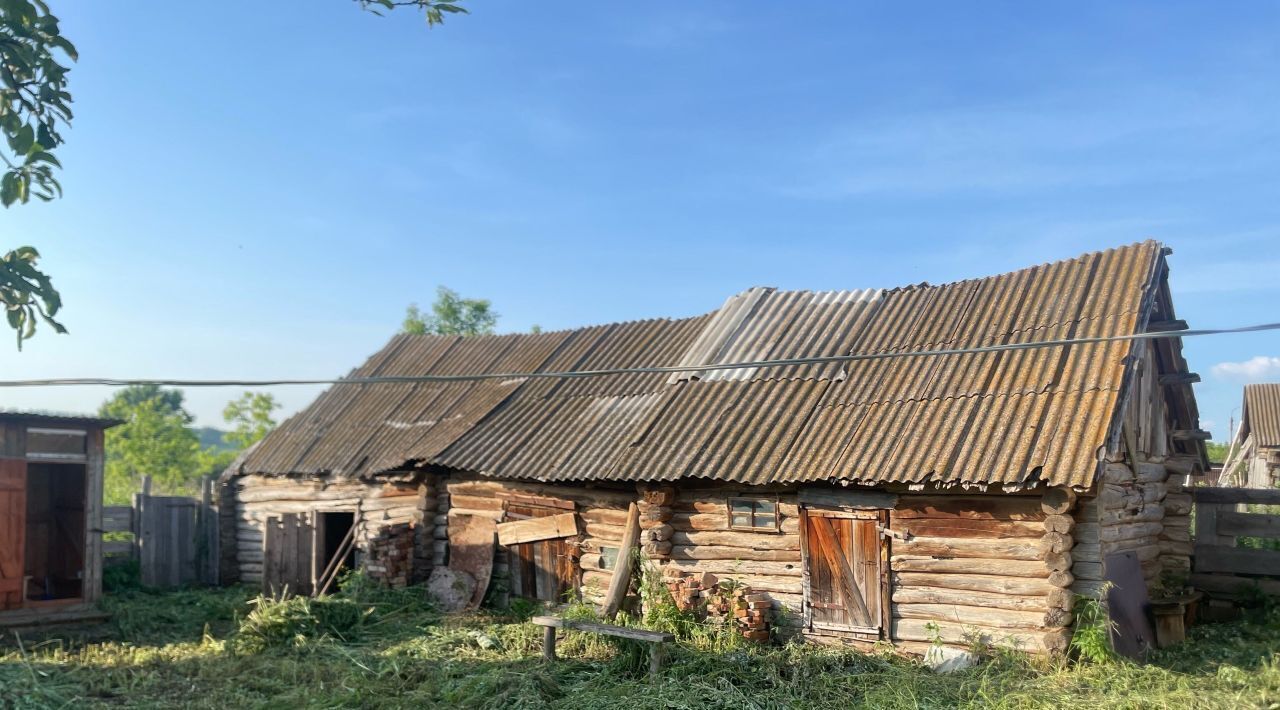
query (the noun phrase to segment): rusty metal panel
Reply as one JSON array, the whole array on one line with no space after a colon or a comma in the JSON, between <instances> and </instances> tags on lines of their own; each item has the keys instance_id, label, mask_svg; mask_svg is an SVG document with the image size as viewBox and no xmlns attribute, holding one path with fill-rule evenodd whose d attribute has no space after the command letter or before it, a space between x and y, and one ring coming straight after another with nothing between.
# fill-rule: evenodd
<instances>
[{"instance_id":1,"label":"rusty metal panel","mask_svg":"<svg viewBox=\"0 0 1280 710\"><path fill-rule=\"evenodd\" d=\"M749 368L691 373L634 373L585 378L516 378L508 382L338 386L272 434L244 465L245 472L370 474L414 464L431 464L501 477L555 481L707 479L748 483L820 481L1089 486L1127 381L1131 342L1119 342L988 353ZM399 336L352 374L449 374L570 371L711 364L857 353L899 353L1135 333L1144 322L1162 253L1153 241L996 276L935 286L918 285L890 290L810 292L758 288L733 296L712 314L678 320L650 320L584 328L555 334L461 338Z\"/></svg>"}]
</instances>

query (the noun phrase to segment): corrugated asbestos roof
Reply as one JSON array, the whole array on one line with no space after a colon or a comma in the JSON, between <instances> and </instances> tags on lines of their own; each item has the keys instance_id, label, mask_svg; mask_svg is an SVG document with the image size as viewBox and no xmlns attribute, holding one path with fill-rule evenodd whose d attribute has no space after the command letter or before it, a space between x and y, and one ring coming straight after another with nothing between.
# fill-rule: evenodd
<instances>
[{"instance_id":1,"label":"corrugated asbestos roof","mask_svg":"<svg viewBox=\"0 0 1280 710\"><path fill-rule=\"evenodd\" d=\"M1247 425L1249 431L1255 438L1259 446L1270 447L1280 446L1280 383L1246 385L1244 393L1244 410L1242 416Z\"/></svg>"},{"instance_id":2,"label":"corrugated asbestos roof","mask_svg":"<svg viewBox=\"0 0 1280 710\"><path fill-rule=\"evenodd\" d=\"M684 373L430 385L344 385L333 388L267 438L240 470L251 473L368 475L413 464L430 464L500 477L546 480L668 481L693 477L744 483L824 481L1088 486L1110 435L1125 379L1129 342L988 353ZM857 353L887 353L1134 333L1142 328L1164 256L1160 244L1147 242L1010 273L938 286L920 285L885 291L791 292L757 288L734 296L708 316L598 326L559 333L461 338L399 336L353 375L560 371L623 367L711 364Z\"/></svg>"}]
</instances>

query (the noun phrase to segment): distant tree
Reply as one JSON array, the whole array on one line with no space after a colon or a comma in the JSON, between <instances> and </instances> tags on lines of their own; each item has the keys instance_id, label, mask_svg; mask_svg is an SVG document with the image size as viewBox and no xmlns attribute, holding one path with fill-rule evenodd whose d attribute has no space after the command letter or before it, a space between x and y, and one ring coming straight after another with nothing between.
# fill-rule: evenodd
<instances>
[{"instance_id":1,"label":"distant tree","mask_svg":"<svg viewBox=\"0 0 1280 710\"><path fill-rule=\"evenodd\" d=\"M197 434L189 427L192 417L184 408L182 392L149 385L129 387L118 392L100 407L99 415L122 420L122 424L106 431L105 492L108 503L127 503L131 494L139 490L142 475L150 475L157 490L168 492L192 491L201 473L200 448Z\"/></svg>"},{"instance_id":2,"label":"distant tree","mask_svg":"<svg viewBox=\"0 0 1280 710\"><path fill-rule=\"evenodd\" d=\"M246 391L241 397L228 403L223 412L224 420L233 428L225 434L224 439L238 450L243 450L264 438L277 424L271 413L280 407L271 394L250 392Z\"/></svg>"},{"instance_id":3,"label":"distant tree","mask_svg":"<svg viewBox=\"0 0 1280 710\"><path fill-rule=\"evenodd\" d=\"M71 94L66 91L68 70L62 59L77 60L75 47L61 35L58 21L42 0L4 0L0 2L0 129L8 148L0 147L0 157L5 167L0 179L0 203L5 207L27 203L33 195L44 202L61 195L61 187L53 172L62 166L52 151L63 143L59 130L71 121ZM63 303L49 276L35 267L39 254L33 246L22 246L0 255L0 309L4 310L8 326L15 331L19 350L24 340L35 335L37 322L42 319L59 334L67 331L55 318Z\"/></svg>"},{"instance_id":4,"label":"distant tree","mask_svg":"<svg viewBox=\"0 0 1280 710\"><path fill-rule=\"evenodd\" d=\"M468 336L493 333L499 314L493 311L489 300L462 298L459 294L444 286L438 286L437 291L437 300L432 304L431 313L423 313L416 304L411 304L407 309L401 332L407 334L461 335Z\"/></svg>"}]
</instances>

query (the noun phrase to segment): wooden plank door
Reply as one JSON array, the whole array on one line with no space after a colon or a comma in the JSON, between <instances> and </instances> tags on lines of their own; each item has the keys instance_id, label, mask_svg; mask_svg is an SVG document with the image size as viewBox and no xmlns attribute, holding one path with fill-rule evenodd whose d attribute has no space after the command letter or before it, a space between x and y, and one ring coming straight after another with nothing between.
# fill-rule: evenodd
<instances>
[{"instance_id":1,"label":"wooden plank door","mask_svg":"<svg viewBox=\"0 0 1280 710\"><path fill-rule=\"evenodd\" d=\"M0 610L18 609L23 606L24 597L26 509L26 461L21 459L0 458Z\"/></svg>"},{"instance_id":2,"label":"wooden plank door","mask_svg":"<svg viewBox=\"0 0 1280 710\"><path fill-rule=\"evenodd\" d=\"M576 589L578 570L576 549L571 538L554 538L508 546L512 594L529 599L556 602L564 601L566 594ZM510 521L553 516L565 513L563 509L512 503L506 505L505 520Z\"/></svg>"},{"instance_id":3,"label":"wooden plank door","mask_svg":"<svg viewBox=\"0 0 1280 710\"><path fill-rule=\"evenodd\" d=\"M876 511L833 512L802 509L802 550L804 558L806 625L815 630L847 631L879 637L882 631L885 606L883 587L885 566L881 536L879 530L882 514Z\"/></svg>"},{"instance_id":4,"label":"wooden plank door","mask_svg":"<svg viewBox=\"0 0 1280 710\"><path fill-rule=\"evenodd\" d=\"M264 554L263 588L270 594L306 595L311 593L314 561L312 545L314 536L311 524L306 514L287 513L280 516L268 517L264 529Z\"/></svg>"}]
</instances>

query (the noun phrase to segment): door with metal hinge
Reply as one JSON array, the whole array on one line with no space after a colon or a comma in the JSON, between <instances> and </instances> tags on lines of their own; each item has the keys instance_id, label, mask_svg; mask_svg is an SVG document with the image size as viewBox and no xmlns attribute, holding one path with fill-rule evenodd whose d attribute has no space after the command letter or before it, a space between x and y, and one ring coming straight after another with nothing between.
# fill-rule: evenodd
<instances>
[{"instance_id":1,"label":"door with metal hinge","mask_svg":"<svg viewBox=\"0 0 1280 710\"><path fill-rule=\"evenodd\" d=\"M831 511L802 508L801 513L802 552L804 563L805 620L807 629L818 631L852 632L862 636L883 637L887 599L884 591L887 568L882 531L886 516L884 511Z\"/></svg>"}]
</instances>

